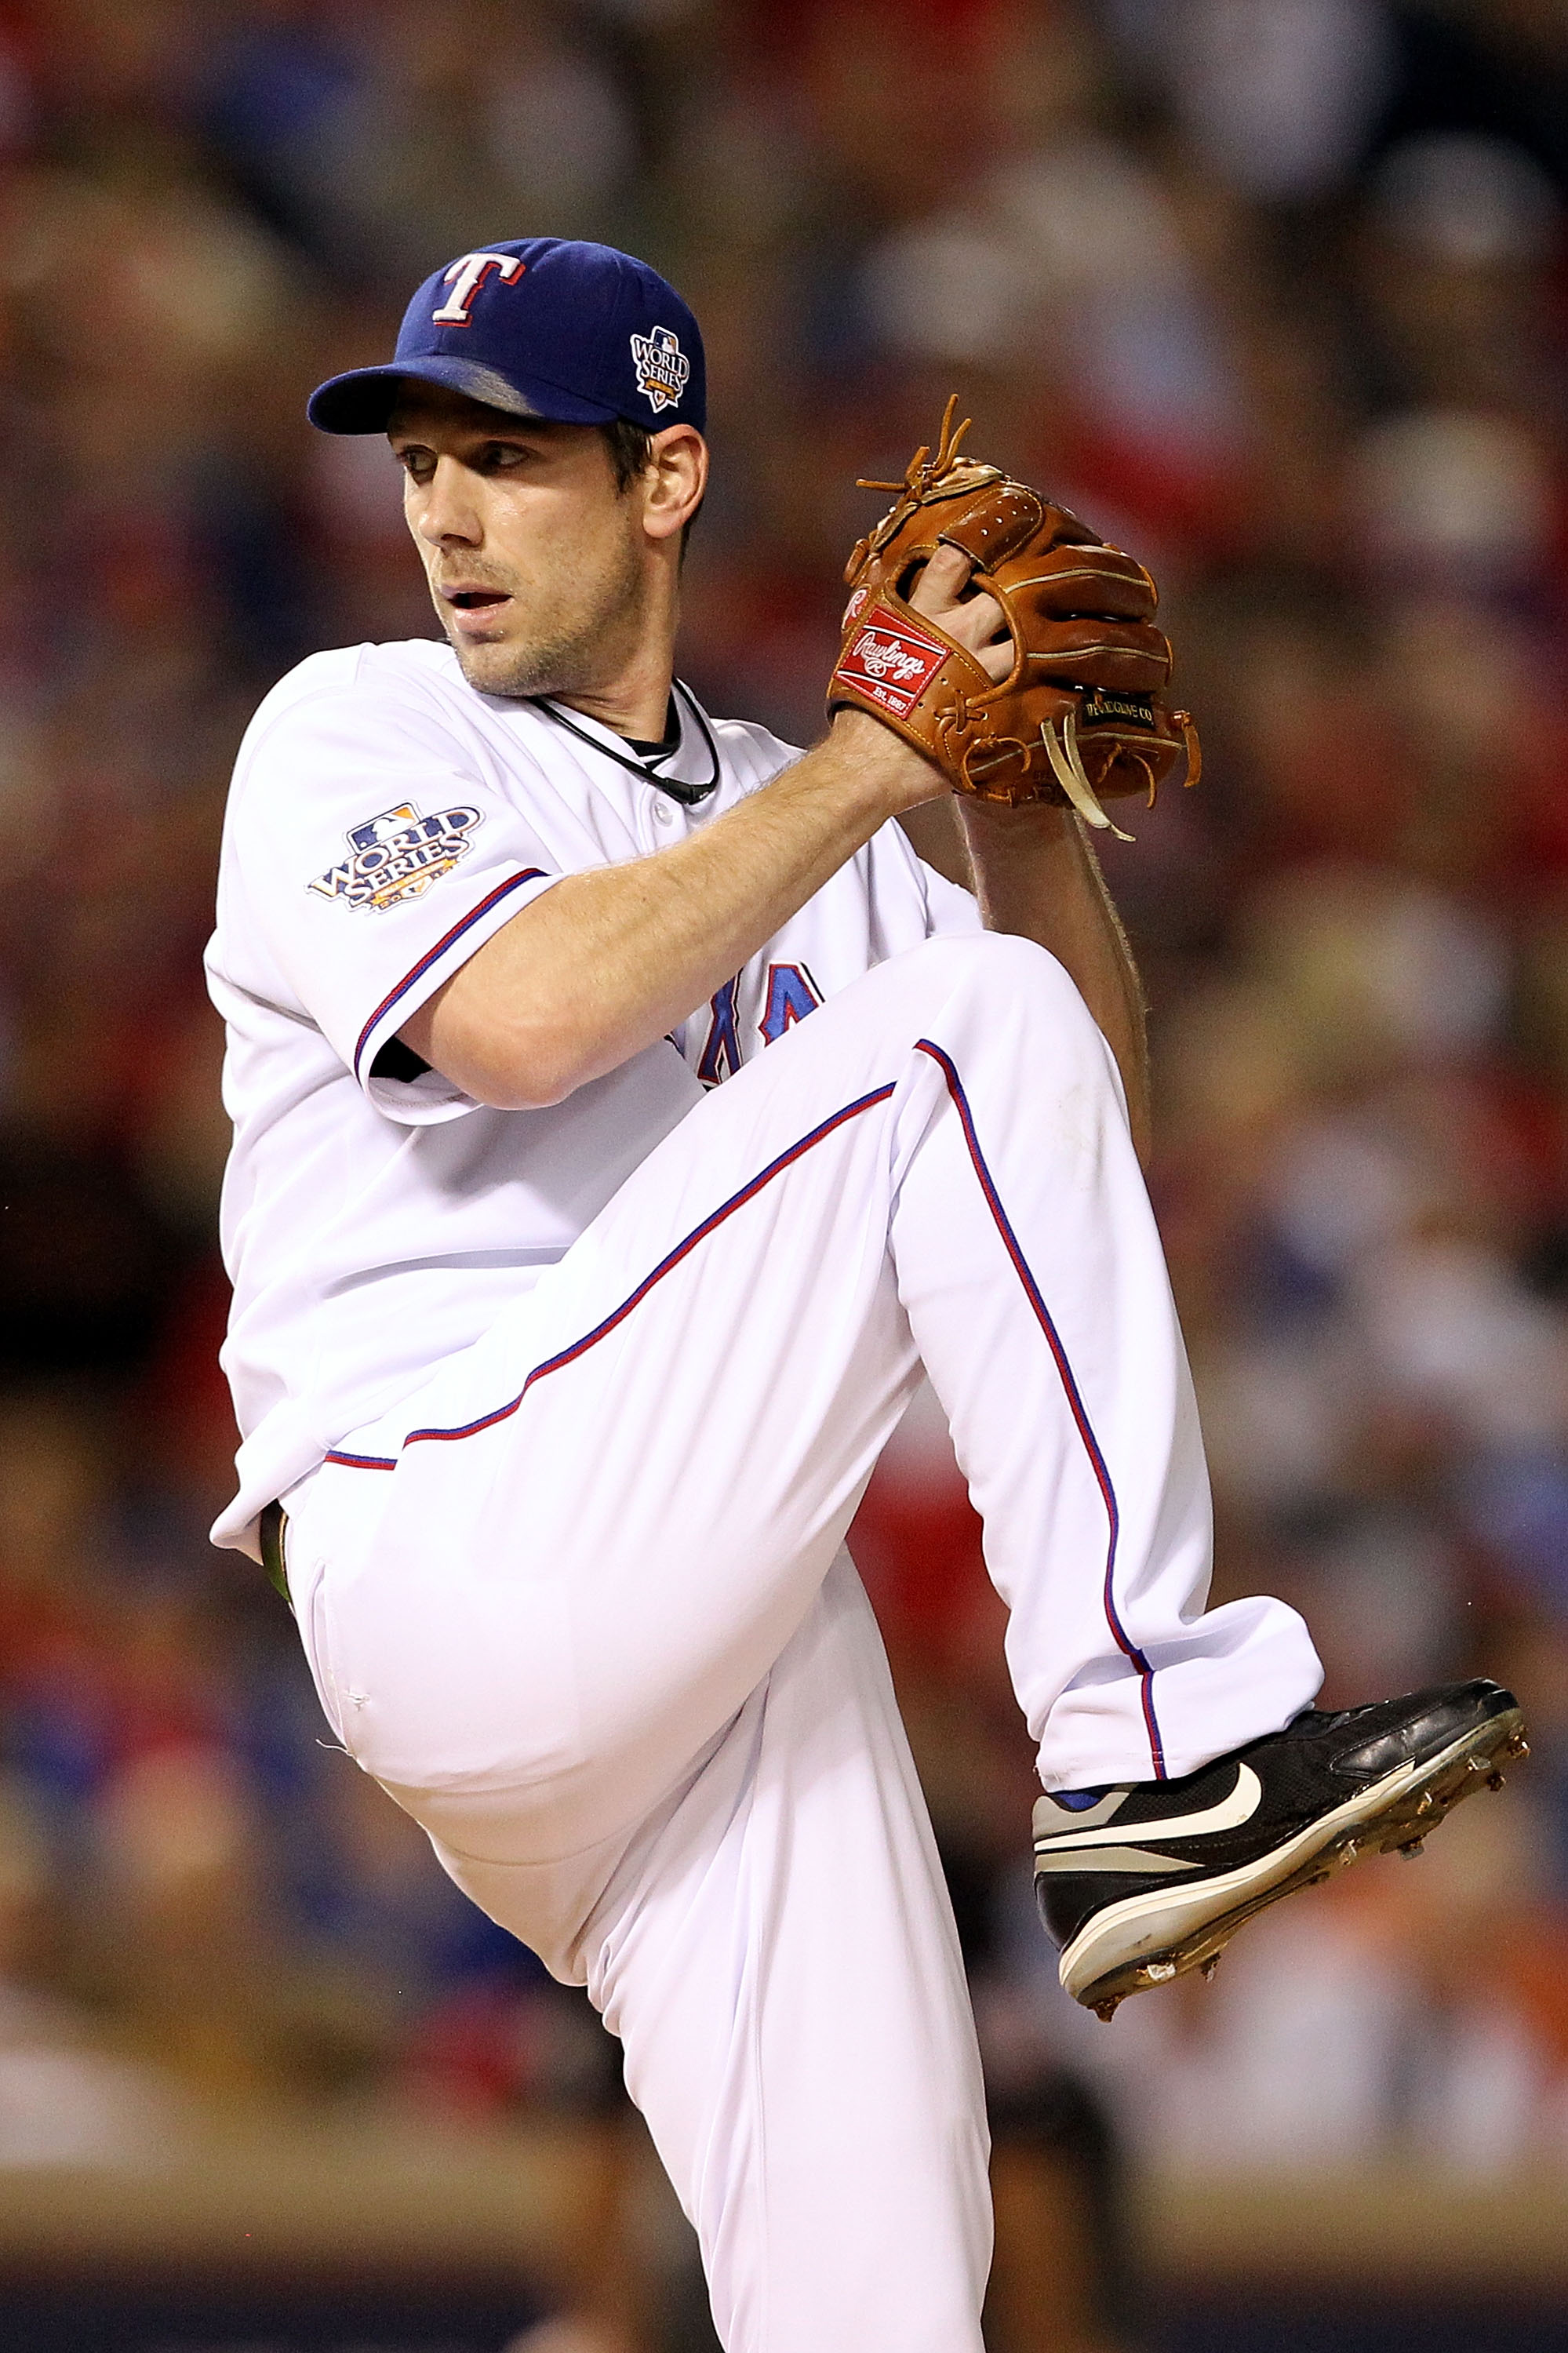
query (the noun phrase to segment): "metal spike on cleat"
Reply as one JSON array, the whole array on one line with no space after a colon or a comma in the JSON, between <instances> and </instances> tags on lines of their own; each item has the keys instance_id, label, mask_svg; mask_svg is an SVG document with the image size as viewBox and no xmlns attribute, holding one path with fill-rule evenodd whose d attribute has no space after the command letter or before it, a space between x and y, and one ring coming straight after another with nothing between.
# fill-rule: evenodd
<instances>
[{"instance_id":1,"label":"metal spike on cleat","mask_svg":"<svg viewBox=\"0 0 1568 2353\"><path fill-rule=\"evenodd\" d=\"M1417 1838L1401 1844L1397 1851L1404 1859L1415 1859L1425 1852L1425 1838Z\"/></svg>"},{"instance_id":2,"label":"metal spike on cleat","mask_svg":"<svg viewBox=\"0 0 1568 2353\"><path fill-rule=\"evenodd\" d=\"M1217 1953L1210 1956L1201 1965L1201 1973L1206 1981L1212 1982L1216 1975L1220 1963L1221 1956Z\"/></svg>"},{"instance_id":3,"label":"metal spike on cleat","mask_svg":"<svg viewBox=\"0 0 1568 2353\"><path fill-rule=\"evenodd\" d=\"M1357 1861L1360 1852L1359 1841L1351 1838L1339 1849L1337 1859L1340 1868L1345 1868L1351 1865Z\"/></svg>"},{"instance_id":4,"label":"metal spike on cleat","mask_svg":"<svg viewBox=\"0 0 1568 2353\"><path fill-rule=\"evenodd\" d=\"M1436 1801L1433 1792L1429 1789L1423 1792L1417 1802L1416 1810L1417 1815L1423 1817L1430 1814L1435 1809Z\"/></svg>"},{"instance_id":5,"label":"metal spike on cleat","mask_svg":"<svg viewBox=\"0 0 1568 2353\"><path fill-rule=\"evenodd\" d=\"M1112 2021L1121 2000L1126 1997L1113 1996L1093 2003L1096 2015L1103 2021L1108 2023Z\"/></svg>"},{"instance_id":6,"label":"metal spike on cleat","mask_svg":"<svg viewBox=\"0 0 1568 2353\"><path fill-rule=\"evenodd\" d=\"M1140 1973L1147 1985L1157 1985L1170 1982L1177 1973L1175 1961L1160 1960L1147 1963Z\"/></svg>"},{"instance_id":7,"label":"metal spike on cleat","mask_svg":"<svg viewBox=\"0 0 1568 2353\"><path fill-rule=\"evenodd\" d=\"M1500 1791L1505 1786L1506 1777L1501 1769L1496 1769L1488 1776L1488 1788L1494 1791Z\"/></svg>"}]
</instances>

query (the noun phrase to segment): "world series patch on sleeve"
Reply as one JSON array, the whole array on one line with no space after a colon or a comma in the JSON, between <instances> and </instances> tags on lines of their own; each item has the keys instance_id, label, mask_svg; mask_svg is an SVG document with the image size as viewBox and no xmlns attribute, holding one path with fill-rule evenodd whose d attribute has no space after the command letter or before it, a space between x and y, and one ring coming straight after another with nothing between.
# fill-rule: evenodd
<instances>
[{"instance_id":1,"label":"world series patch on sleeve","mask_svg":"<svg viewBox=\"0 0 1568 2353\"><path fill-rule=\"evenodd\" d=\"M828 710L854 706L868 711L941 767L957 790L1004 805L1042 801L1075 807L1091 826L1116 831L1102 800L1139 793L1151 805L1159 787L1184 767L1186 784L1197 783L1202 763L1192 716L1167 701L1172 650L1154 619L1159 593L1145 566L1099 538L1072 513L992 466L958 456L969 420L954 428L955 398L948 401L936 453L918 448L902 483L863 482L860 487L897 490L897 501L850 557L841 653L829 687ZM994 682L979 659L907 601L921 568L945 544L970 557L973 581L1000 605L1014 653L1009 675Z\"/></svg>"}]
</instances>

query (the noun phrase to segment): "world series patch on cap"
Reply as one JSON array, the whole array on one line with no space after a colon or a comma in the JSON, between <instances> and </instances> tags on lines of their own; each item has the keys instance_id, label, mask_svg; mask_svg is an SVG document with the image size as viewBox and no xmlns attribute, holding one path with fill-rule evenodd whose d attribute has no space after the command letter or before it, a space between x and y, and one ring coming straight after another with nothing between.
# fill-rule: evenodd
<instances>
[{"instance_id":1,"label":"world series patch on cap","mask_svg":"<svg viewBox=\"0 0 1568 2353\"><path fill-rule=\"evenodd\" d=\"M401 385L410 379L438 385L512 414L586 425L604 425L621 417L655 430L682 422L702 429L705 421L705 376L702 340L692 311L663 278L636 258L598 243L540 237L504 241L461 255L425 280L408 305L390 363L339 374L317 387L307 406L310 420L326 432L355 434L386 431Z\"/></svg>"}]
</instances>

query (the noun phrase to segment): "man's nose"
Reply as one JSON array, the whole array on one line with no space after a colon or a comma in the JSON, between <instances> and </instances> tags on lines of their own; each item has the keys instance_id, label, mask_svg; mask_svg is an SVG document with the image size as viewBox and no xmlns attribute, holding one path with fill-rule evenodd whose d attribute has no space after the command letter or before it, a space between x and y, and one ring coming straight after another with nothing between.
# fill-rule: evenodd
<instances>
[{"instance_id":1,"label":"man's nose","mask_svg":"<svg viewBox=\"0 0 1568 2353\"><path fill-rule=\"evenodd\" d=\"M434 545L454 540L476 546L483 536L469 470L449 455L439 457L428 487L417 526L420 535Z\"/></svg>"}]
</instances>

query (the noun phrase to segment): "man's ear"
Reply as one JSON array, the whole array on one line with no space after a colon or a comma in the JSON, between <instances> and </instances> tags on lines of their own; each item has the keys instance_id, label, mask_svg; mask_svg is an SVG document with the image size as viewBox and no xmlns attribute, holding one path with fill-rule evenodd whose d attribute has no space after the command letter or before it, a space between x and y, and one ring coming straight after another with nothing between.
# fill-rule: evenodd
<instances>
[{"instance_id":1,"label":"man's ear","mask_svg":"<svg viewBox=\"0 0 1568 2353\"><path fill-rule=\"evenodd\" d=\"M705 438L690 425L677 424L652 436L644 483L643 525L650 536L662 540L678 535L694 514L705 492L710 461Z\"/></svg>"}]
</instances>

